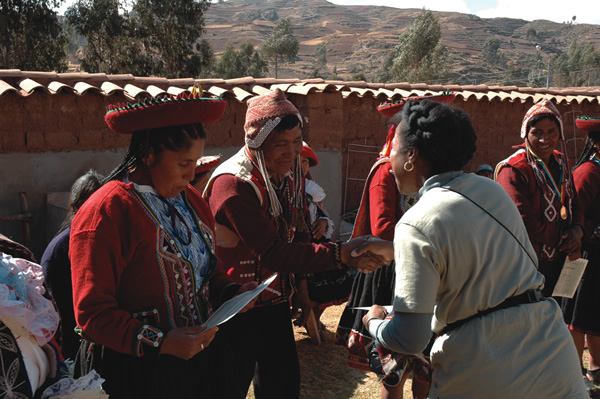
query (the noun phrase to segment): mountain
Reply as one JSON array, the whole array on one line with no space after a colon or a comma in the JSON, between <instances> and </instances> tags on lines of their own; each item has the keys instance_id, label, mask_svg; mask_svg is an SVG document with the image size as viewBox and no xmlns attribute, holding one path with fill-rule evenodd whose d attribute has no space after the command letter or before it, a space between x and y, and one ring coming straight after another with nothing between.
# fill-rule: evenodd
<instances>
[{"instance_id":1,"label":"mountain","mask_svg":"<svg viewBox=\"0 0 600 399\"><path fill-rule=\"evenodd\" d=\"M401 9L377 6L338 6L323 0L290 1L286 0L230 0L212 4L205 16L206 20L206 36L218 56L229 41L236 47L245 40L250 40L257 48L266 38L278 19L290 17L294 31L294 35L300 44L296 63L283 65L279 70L279 78L306 78L316 69L314 51L319 43L327 43L327 66L320 69L321 76L326 78L335 68L339 77L345 80L351 80L352 75L362 72L371 82L386 55L396 44L400 35L410 28L420 9ZM575 38L579 44L591 43L600 50L600 25L577 24L570 20L564 23L557 23L545 20L527 21L518 19L502 18L486 19L467 14L434 11L440 22L442 33L442 41L450 50L454 60L452 77L448 81L458 84L502 84L509 64L528 70L537 70L544 78L549 55L567 51L570 44ZM493 64L483 58L484 45L492 40L499 41L497 62ZM536 45L541 46L541 51L536 49Z\"/></svg>"}]
</instances>

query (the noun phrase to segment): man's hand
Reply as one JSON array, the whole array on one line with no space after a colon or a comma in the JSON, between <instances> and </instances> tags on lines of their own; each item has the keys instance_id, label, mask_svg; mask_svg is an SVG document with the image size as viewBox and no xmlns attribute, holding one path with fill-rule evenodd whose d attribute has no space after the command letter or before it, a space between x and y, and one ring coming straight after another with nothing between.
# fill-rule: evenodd
<instances>
[{"instance_id":1,"label":"man's hand","mask_svg":"<svg viewBox=\"0 0 600 399\"><path fill-rule=\"evenodd\" d=\"M374 271L385 265L389 264L393 258L393 244L387 241L378 239L371 236L362 236L342 244L341 252L342 262L364 273L369 273Z\"/></svg>"}]
</instances>

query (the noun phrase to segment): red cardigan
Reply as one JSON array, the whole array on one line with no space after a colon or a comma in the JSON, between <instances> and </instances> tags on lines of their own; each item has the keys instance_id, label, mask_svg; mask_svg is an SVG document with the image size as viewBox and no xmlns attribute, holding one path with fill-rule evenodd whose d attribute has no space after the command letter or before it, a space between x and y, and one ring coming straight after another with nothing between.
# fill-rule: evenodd
<instances>
[{"instance_id":1,"label":"red cardigan","mask_svg":"<svg viewBox=\"0 0 600 399\"><path fill-rule=\"evenodd\" d=\"M353 231L352 238L370 234L389 241L393 241L395 226L403 214L400 203L399 195L394 175L391 173L392 167L389 158L383 158L374 164L367 178Z\"/></svg>"},{"instance_id":2,"label":"red cardigan","mask_svg":"<svg viewBox=\"0 0 600 399\"><path fill-rule=\"evenodd\" d=\"M598 245L598 240L591 241L590 238L596 226L600 225L600 166L592 161L587 161L580 165L573 173L575 187L577 194L578 205L584 214L584 220L583 224L584 230L584 235L583 242L588 245Z\"/></svg>"},{"instance_id":3,"label":"red cardigan","mask_svg":"<svg viewBox=\"0 0 600 399\"><path fill-rule=\"evenodd\" d=\"M132 184L113 181L103 186L86 201L74 218L71 229L69 255L72 267L73 295L76 321L86 337L119 352L139 356L144 355L144 349L157 348L166 332L173 328L200 325L212 311L209 294L213 295L213 303L217 303L216 295L225 293L229 296L238 289L218 267L214 252L211 258L210 284L204 283L200 290L196 290L191 264L179 254L177 244L160 226L148 208L136 193ZM198 227L214 250L214 221L207 204L189 185L185 192L189 208L195 212L198 218Z\"/></svg>"}]
</instances>

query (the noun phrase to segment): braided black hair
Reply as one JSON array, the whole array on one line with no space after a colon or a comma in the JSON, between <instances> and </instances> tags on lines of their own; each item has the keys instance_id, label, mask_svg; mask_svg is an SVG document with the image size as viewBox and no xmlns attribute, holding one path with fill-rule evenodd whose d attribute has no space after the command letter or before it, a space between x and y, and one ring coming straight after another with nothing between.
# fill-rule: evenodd
<instances>
[{"instance_id":1,"label":"braided black hair","mask_svg":"<svg viewBox=\"0 0 600 399\"><path fill-rule=\"evenodd\" d=\"M584 149L574 167L573 170L580 166L582 164L590 159L593 154L597 151L594 145L600 142L600 131L589 131L588 136Z\"/></svg>"},{"instance_id":2,"label":"braided black hair","mask_svg":"<svg viewBox=\"0 0 600 399\"><path fill-rule=\"evenodd\" d=\"M417 148L431 166L433 175L449 171L460 170L471 160L476 149L476 135L467 113L455 107L428 100L417 101L411 100L404 107L402 113L402 122L400 133L404 146Z\"/></svg>"},{"instance_id":3,"label":"braided black hair","mask_svg":"<svg viewBox=\"0 0 600 399\"><path fill-rule=\"evenodd\" d=\"M190 148L193 140L203 139L207 136L201 124L195 124L193 125L181 125L143 131L133 133L128 150L120 164L103 180L103 184L113 180L122 180L130 170L140 165L143 159L149 155L151 148L157 156L165 150L178 151L182 149Z\"/></svg>"}]
</instances>

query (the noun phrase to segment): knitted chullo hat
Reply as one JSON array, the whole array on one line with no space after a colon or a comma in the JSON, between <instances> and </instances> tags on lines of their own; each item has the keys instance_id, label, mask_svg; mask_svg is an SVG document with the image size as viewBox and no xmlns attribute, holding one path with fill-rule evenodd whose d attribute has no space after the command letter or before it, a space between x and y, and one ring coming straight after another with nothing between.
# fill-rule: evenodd
<instances>
[{"instance_id":1,"label":"knitted chullo hat","mask_svg":"<svg viewBox=\"0 0 600 399\"><path fill-rule=\"evenodd\" d=\"M296 115L302 127L302 118L297 109L285 96L278 87L274 92L252 98L247 101L248 108L247 110L244 128L246 136L245 137L246 145L250 148L256 149L260 147L268 136L281 121L283 117L290 115Z\"/></svg>"},{"instance_id":2,"label":"knitted chullo hat","mask_svg":"<svg viewBox=\"0 0 600 399\"><path fill-rule=\"evenodd\" d=\"M542 114L548 114L556 118L557 122L559 126L560 134L561 139L564 141L564 137L562 117L557 109L549 100L543 99L537 103L532 106L527 112L523 120L520 133L522 139L525 139L531 126L529 126L531 120L534 116Z\"/></svg>"}]
</instances>

